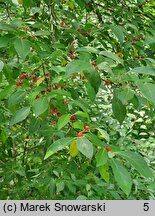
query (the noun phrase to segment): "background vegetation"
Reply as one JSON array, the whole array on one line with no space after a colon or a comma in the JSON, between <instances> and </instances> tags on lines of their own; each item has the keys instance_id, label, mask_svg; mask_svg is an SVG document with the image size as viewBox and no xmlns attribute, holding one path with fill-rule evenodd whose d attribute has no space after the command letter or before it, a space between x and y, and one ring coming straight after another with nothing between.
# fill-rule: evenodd
<instances>
[{"instance_id":1,"label":"background vegetation","mask_svg":"<svg viewBox=\"0 0 155 216\"><path fill-rule=\"evenodd\" d=\"M143 0L114 0L108 1L88 0L0 0L0 99L1 103L0 110L0 138L1 142L0 151L0 199L6 199L151 199L155 199L155 51L155 2Z\"/></svg>"}]
</instances>

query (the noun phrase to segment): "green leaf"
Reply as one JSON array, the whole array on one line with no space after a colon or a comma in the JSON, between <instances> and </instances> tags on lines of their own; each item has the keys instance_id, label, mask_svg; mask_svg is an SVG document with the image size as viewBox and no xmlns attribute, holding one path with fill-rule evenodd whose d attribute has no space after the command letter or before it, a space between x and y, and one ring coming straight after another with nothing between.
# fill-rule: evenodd
<instances>
[{"instance_id":1,"label":"green leaf","mask_svg":"<svg viewBox=\"0 0 155 216\"><path fill-rule=\"evenodd\" d=\"M144 97L148 99L151 103L155 105L155 84L150 83L146 83L138 82L137 84L139 88L139 89Z\"/></svg>"},{"instance_id":2,"label":"green leaf","mask_svg":"<svg viewBox=\"0 0 155 216\"><path fill-rule=\"evenodd\" d=\"M122 103L124 105L128 103L128 101L130 101L134 96L134 91L129 88L124 88L126 89L120 89L118 92L118 97Z\"/></svg>"},{"instance_id":3,"label":"green leaf","mask_svg":"<svg viewBox=\"0 0 155 216\"><path fill-rule=\"evenodd\" d=\"M3 70L4 64L0 59L0 72Z\"/></svg>"},{"instance_id":4,"label":"green leaf","mask_svg":"<svg viewBox=\"0 0 155 216\"><path fill-rule=\"evenodd\" d=\"M78 73L82 71L87 70L89 71L93 69L93 66L88 62L80 60L75 60L71 61L68 65L67 63L66 70L66 75L70 75L74 73Z\"/></svg>"},{"instance_id":5,"label":"green leaf","mask_svg":"<svg viewBox=\"0 0 155 216\"><path fill-rule=\"evenodd\" d=\"M21 38L17 38L14 43L14 47L20 58L22 58L24 61L26 57L29 53L30 51L30 45L29 41L20 39Z\"/></svg>"},{"instance_id":6,"label":"green leaf","mask_svg":"<svg viewBox=\"0 0 155 216\"><path fill-rule=\"evenodd\" d=\"M115 61L121 64L123 64L123 60L115 54L107 51L102 51L101 50L100 55L103 55L114 60Z\"/></svg>"},{"instance_id":7,"label":"green leaf","mask_svg":"<svg viewBox=\"0 0 155 216\"><path fill-rule=\"evenodd\" d=\"M32 118L29 124L29 132L30 134L34 134L39 128L41 124L41 120L37 118Z\"/></svg>"},{"instance_id":8,"label":"green leaf","mask_svg":"<svg viewBox=\"0 0 155 216\"><path fill-rule=\"evenodd\" d=\"M40 99L36 99L33 103L32 106L33 112L34 112L36 117L40 115L46 111L48 109L49 105L47 98L38 98Z\"/></svg>"},{"instance_id":9,"label":"green leaf","mask_svg":"<svg viewBox=\"0 0 155 216\"><path fill-rule=\"evenodd\" d=\"M79 129L82 130L84 129L84 125L83 122L79 121L77 121L73 123L73 128Z\"/></svg>"},{"instance_id":10,"label":"green leaf","mask_svg":"<svg viewBox=\"0 0 155 216\"><path fill-rule=\"evenodd\" d=\"M96 167L102 166L107 163L108 157L108 155L106 151L104 150L106 149L100 149L96 155L95 158L96 156Z\"/></svg>"},{"instance_id":11,"label":"green leaf","mask_svg":"<svg viewBox=\"0 0 155 216\"><path fill-rule=\"evenodd\" d=\"M112 101L112 107L113 113L115 117L119 122L121 124L122 124L126 116L126 108L122 103L120 100L115 97L114 97Z\"/></svg>"},{"instance_id":12,"label":"green leaf","mask_svg":"<svg viewBox=\"0 0 155 216\"><path fill-rule=\"evenodd\" d=\"M16 112L14 116L12 118L10 122L10 124L11 126L22 121L26 119L30 112L30 107L24 107L22 108Z\"/></svg>"},{"instance_id":13,"label":"green leaf","mask_svg":"<svg viewBox=\"0 0 155 216\"><path fill-rule=\"evenodd\" d=\"M109 172L108 171L109 167L107 163L103 165L104 166L99 167L99 171L102 178L108 183L109 183Z\"/></svg>"},{"instance_id":14,"label":"green leaf","mask_svg":"<svg viewBox=\"0 0 155 216\"><path fill-rule=\"evenodd\" d=\"M90 121L90 117L89 117L88 113L80 111L78 111L74 114L77 116L80 116L88 119L88 121Z\"/></svg>"},{"instance_id":15,"label":"green leaf","mask_svg":"<svg viewBox=\"0 0 155 216\"><path fill-rule=\"evenodd\" d=\"M84 71L84 74L93 88L94 88L95 92L97 93L101 83L101 78L99 74L96 70L92 69L94 70L91 70L87 71L89 70Z\"/></svg>"},{"instance_id":16,"label":"green leaf","mask_svg":"<svg viewBox=\"0 0 155 216\"><path fill-rule=\"evenodd\" d=\"M155 69L149 66L144 66L140 67L136 67L133 69L128 72L131 72L141 74L143 74L155 76Z\"/></svg>"},{"instance_id":17,"label":"green leaf","mask_svg":"<svg viewBox=\"0 0 155 216\"><path fill-rule=\"evenodd\" d=\"M67 138L63 138L58 140L51 144L49 148L47 150L44 160L46 159L57 152L58 151L63 149L69 145L74 139L75 138L71 138L69 137Z\"/></svg>"},{"instance_id":18,"label":"green leaf","mask_svg":"<svg viewBox=\"0 0 155 216\"><path fill-rule=\"evenodd\" d=\"M122 31L124 31L123 27L114 25L112 25L114 24L110 25L110 28L115 35L118 39L120 42L121 43L125 42L124 41L124 32Z\"/></svg>"},{"instance_id":19,"label":"green leaf","mask_svg":"<svg viewBox=\"0 0 155 216\"><path fill-rule=\"evenodd\" d=\"M78 52L82 52L95 53L97 54L99 52L96 48L87 46L83 47L81 47L76 50Z\"/></svg>"},{"instance_id":20,"label":"green leaf","mask_svg":"<svg viewBox=\"0 0 155 216\"><path fill-rule=\"evenodd\" d=\"M8 106L10 107L15 105L21 102L23 102L23 101L26 96L26 92L24 91L19 91L14 93L9 97L8 102Z\"/></svg>"},{"instance_id":21,"label":"green leaf","mask_svg":"<svg viewBox=\"0 0 155 216\"><path fill-rule=\"evenodd\" d=\"M96 93L94 89L91 85L90 83L85 83L86 90L89 97L91 101L94 101L96 96Z\"/></svg>"},{"instance_id":22,"label":"green leaf","mask_svg":"<svg viewBox=\"0 0 155 216\"><path fill-rule=\"evenodd\" d=\"M106 144L102 141L95 135L91 133L88 133L85 135L87 139L91 141L91 143L94 143L92 144L98 147L99 146L105 148L106 146Z\"/></svg>"},{"instance_id":23,"label":"green leaf","mask_svg":"<svg viewBox=\"0 0 155 216\"><path fill-rule=\"evenodd\" d=\"M110 138L108 133L104 130L100 128L97 128L97 129L100 133L100 137L104 138L107 142L110 142Z\"/></svg>"},{"instance_id":24,"label":"green leaf","mask_svg":"<svg viewBox=\"0 0 155 216\"><path fill-rule=\"evenodd\" d=\"M112 168L112 170L114 174L115 179L118 185L128 197L129 193L130 195L132 184L132 180L130 175L126 168L117 160L113 158L110 159L110 164Z\"/></svg>"},{"instance_id":25,"label":"green leaf","mask_svg":"<svg viewBox=\"0 0 155 216\"><path fill-rule=\"evenodd\" d=\"M153 176L152 172L148 166L146 162L143 158L142 156L137 153L129 151L121 151L123 152L118 152L118 156L119 155L127 160L140 174L146 177L151 177Z\"/></svg>"},{"instance_id":26,"label":"green leaf","mask_svg":"<svg viewBox=\"0 0 155 216\"><path fill-rule=\"evenodd\" d=\"M5 89L1 91L0 92L0 100L2 100L6 97L13 91L14 87L15 86L10 85L6 87L5 88Z\"/></svg>"},{"instance_id":27,"label":"green leaf","mask_svg":"<svg viewBox=\"0 0 155 216\"><path fill-rule=\"evenodd\" d=\"M77 147L80 152L88 158L91 159L93 155L93 146L91 142L86 138L79 137L78 139L77 137Z\"/></svg>"},{"instance_id":28,"label":"green leaf","mask_svg":"<svg viewBox=\"0 0 155 216\"><path fill-rule=\"evenodd\" d=\"M0 23L0 30L5 31L14 31L17 30L13 27L15 26L12 26L12 25L1 22Z\"/></svg>"},{"instance_id":29,"label":"green leaf","mask_svg":"<svg viewBox=\"0 0 155 216\"><path fill-rule=\"evenodd\" d=\"M69 114L66 114L62 115L59 119L57 125L58 129L59 130L67 124L70 120L70 115Z\"/></svg>"}]
</instances>

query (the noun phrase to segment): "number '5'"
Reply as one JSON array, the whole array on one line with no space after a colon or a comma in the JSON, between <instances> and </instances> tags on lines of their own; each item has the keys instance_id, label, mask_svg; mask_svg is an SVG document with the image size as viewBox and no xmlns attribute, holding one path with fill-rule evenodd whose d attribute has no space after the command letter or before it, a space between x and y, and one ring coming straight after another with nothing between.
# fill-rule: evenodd
<instances>
[{"instance_id":1,"label":"number '5'","mask_svg":"<svg viewBox=\"0 0 155 216\"><path fill-rule=\"evenodd\" d=\"M148 211L149 209L149 203L144 203L143 211L144 209L144 211Z\"/></svg>"}]
</instances>

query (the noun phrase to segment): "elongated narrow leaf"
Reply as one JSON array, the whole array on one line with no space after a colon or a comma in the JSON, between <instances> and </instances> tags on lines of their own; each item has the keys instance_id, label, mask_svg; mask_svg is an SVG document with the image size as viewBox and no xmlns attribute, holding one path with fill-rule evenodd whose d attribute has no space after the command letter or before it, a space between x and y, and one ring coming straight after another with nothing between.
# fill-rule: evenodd
<instances>
[{"instance_id":1,"label":"elongated narrow leaf","mask_svg":"<svg viewBox=\"0 0 155 216\"><path fill-rule=\"evenodd\" d=\"M107 163L99 167L99 171L102 178L108 183L109 183L109 177L110 179L109 174L108 170L109 168L109 167Z\"/></svg>"},{"instance_id":2,"label":"elongated narrow leaf","mask_svg":"<svg viewBox=\"0 0 155 216\"><path fill-rule=\"evenodd\" d=\"M59 130L67 124L70 120L70 115L69 114L66 114L62 115L59 119L57 125L58 129Z\"/></svg>"},{"instance_id":3,"label":"elongated narrow leaf","mask_svg":"<svg viewBox=\"0 0 155 216\"><path fill-rule=\"evenodd\" d=\"M100 149L96 155L96 167L102 166L107 163L108 158L107 151L106 153L105 149Z\"/></svg>"},{"instance_id":4,"label":"elongated narrow leaf","mask_svg":"<svg viewBox=\"0 0 155 216\"><path fill-rule=\"evenodd\" d=\"M108 143L110 140L110 138L108 133L104 130L100 128L97 128L98 132L99 130L100 136L103 140L104 138Z\"/></svg>"},{"instance_id":5,"label":"elongated narrow leaf","mask_svg":"<svg viewBox=\"0 0 155 216\"><path fill-rule=\"evenodd\" d=\"M99 52L96 48L88 46L84 46L86 47L81 47L76 50L78 52L83 52L94 53L98 53Z\"/></svg>"},{"instance_id":6,"label":"elongated narrow leaf","mask_svg":"<svg viewBox=\"0 0 155 216\"><path fill-rule=\"evenodd\" d=\"M3 100L5 98L13 91L14 87L15 86L10 85L8 86L6 86L4 90L0 91L0 100Z\"/></svg>"},{"instance_id":7,"label":"elongated narrow leaf","mask_svg":"<svg viewBox=\"0 0 155 216\"><path fill-rule=\"evenodd\" d=\"M139 88L144 97L148 99L149 101L155 105L155 84L149 83L143 83L139 82L138 85Z\"/></svg>"},{"instance_id":8,"label":"elongated narrow leaf","mask_svg":"<svg viewBox=\"0 0 155 216\"><path fill-rule=\"evenodd\" d=\"M0 59L0 72L3 70L4 64Z\"/></svg>"},{"instance_id":9,"label":"elongated narrow leaf","mask_svg":"<svg viewBox=\"0 0 155 216\"><path fill-rule=\"evenodd\" d=\"M137 67L129 71L130 72L138 73L139 74L143 74L155 76L155 69L149 66L144 66L140 67Z\"/></svg>"},{"instance_id":10,"label":"elongated narrow leaf","mask_svg":"<svg viewBox=\"0 0 155 216\"><path fill-rule=\"evenodd\" d=\"M3 31L15 31L16 30L14 26L11 25L6 23L0 22L0 30Z\"/></svg>"},{"instance_id":11,"label":"elongated narrow leaf","mask_svg":"<svg viewBox=\"0 0 155 216\"><path fill-rule=\"evenodd\" d=\"M112 59L117 62L123 64L123 60L115 54L107 51L103 51L99 53L101 54L99 55L103 55L107 57Z\"/></svg>"},{"instance_id":12,"label":"elongated narrow leaf","mask_svg":"<svg viewBox=\"0 0 155 216\"><path fill-rule=\"evenodd\" d=\"M88 133L85 135L87 139L91 141L91 143L94 143L92 144L98 147L99 146L105 148L106 147L106 143L105 143L98 138L97 136L92 133Z\"/></svg>"},{"instance_id":13,"label":"elongated narrow leaf","mask_svg":"<svg viewBox=\"0 0 155 216\"><path fill-rule=\"evenodd\" d=\"M74 73L78 73L82 71L87 70L89 71L93 69L93 66L88 62L80 60L73 60L75 61L71 61L68 65L67 63L66 70L66 75L70 75Z\"/></svg>"},{"instance_id":14,"label":"elongated narrow leaf","mask_svg":"<svg viewBox=\"0 0 155 216\"><path fill-rule=\"evenodd\" d=\"M33 112L35 113L36 117L40 115L46 111L48 109L49 105L47 98L38 98L40 99L35 100L32 105Z\"/></svg>"},{"instance_id":15,"label":"elongated narrow leaf","mask_svg":"<svg viewBox=\"0 0 155 216\"><path fill-rule=\"evenodd\" d=\"M94 70L91 70L87 71L89 70L84 71L84 74L93 88L94 88L95 92L97 93L101 83L101 78L99 74L96 70L92 69Z\"/></svg>"},{"instance_id":16,"label":"elongated narrow leaf","mask_svg":"<svg viewBox=\"0 0 155 216\"><path fill-rule=\"evenodd\" d=\"M8 105L9 107L14 106L14 105L19 103L22 102L23 102L23 101L26 96L26 95L25 91L19 91L14 93L9 97L8 101Z\"/></svg>"},{"instance_id":17,"label":"elongated narrow leaf","mask_svg":"<svg viewBox=\"0 0 155 216\"><path fill-rule=\"evenodd\" d=\"M123 152L118 152L119 155L127 160L140 174L146 177L152 177L152 172L148 166L146 162L143 158L142 156L137 153L129 151L121 151Z\"/></svg>"},{"instance_id":18,"label":"elongated narrow leaf","mask_svg":"<svg viewBox=\"0 0 155 216\"><path fill-rule=\"evenodd\" d=\"M30 112L30 107L24 107L22 108L16 112L14 116L12 118L10 122L10 124L11 126L24 120L25 119L26 119Z\"/></svg>"},{"instance_id":19,"label":"elongated narrow leaf","mask_svg":"<svg viewBox=\"0 0 155 216\"><path fill-rule=\"evenodd\" d=\"M124 34L123 29L124 31L123 27L115 25L111 24L113 25L110 25L110 27L112 31L118 39L120 42L121 43L125 42L124 41Z\"/></svg>"},{"instance_id":20,"label":"elongated narrow leaf","mask_svg":"<svg viewBox=\"0 0 155 216\"><path fill-rule=\"evenodd\" d=\"M30 45L29 41L25 40L24 40L17 38L14 43L14 45L15 49L21 59L22 58L24 61L26 57L30 51Z\"/></svg>"},{"instance_id":21,"label":"elongated narrow leaf","mask_svg":"<svg viewBox=\"0 0 155 216\"><path fill-rule=\"evenodd\" d=\"M115 117L119 122L121 124L122 124L126 116L126 108L119 99L118 99L114 97L112 101L112 107L113 113Z\"/></svg>"},{"instance_id":22,"label":"elongated narrow leaf","mask_svg":"<svg viewBox=\"0 0 155 216\"><path fill-rule=\"evenodd\" d=\"M130 195L132 184L132 180L130 175L126 168L116 159L112 158L110 160L110 164L112 168L112 170L114 174L115 179L118 185L128 197L129 193Z\"/></svg>"},{"instance_id":23,"label":"elongated narrow leaf","mask_svg":"<svg viewBox=\"0 0 155 216\"><path fill-rule=\"evenodd\" d=\"M118 95L118 97L121 101L123 105L127 104L129 100L130 101L134 96L134 91L129 88L124 88L126 89L120 89Z\"/></svg>"},{"instance_id":24,"label":"elongated narrow leaf","mask_svg":"<svg viewBox=\"0 0 155 216\"><path fill-rule=\"evenodd\" d=\"M91 142L86 138L83 138L81 137L77 139L77 147L80 152L88 158L91 159L93 155L93 146Z\"/></svg>"},{"instance_id":25,"label":"elongated narrow leaf","mask_svg":"<svg viewBox=\"0 0 155 216\"><path fill-rule=\"evenodd\" d=\"M77 143L75 139L71 144L69 150L69 154L70 152L71 157L76 157L78 155L79 151L77 147Z\"/></svg>"},{"instance_id":26,"label":"elongated narrow leaf","mask_svg":"<svg viewBox=\"0 0 155 216\"><path fill-rule=\"evenodd\" d=\"M48 148L44 159L46 159L57 152L58 151L63 149L69 145L74 139L75 138L71 138L69 137L67 138L63 138L58 140L51 144L49 148Z\"/></svg>"}]
</instances>

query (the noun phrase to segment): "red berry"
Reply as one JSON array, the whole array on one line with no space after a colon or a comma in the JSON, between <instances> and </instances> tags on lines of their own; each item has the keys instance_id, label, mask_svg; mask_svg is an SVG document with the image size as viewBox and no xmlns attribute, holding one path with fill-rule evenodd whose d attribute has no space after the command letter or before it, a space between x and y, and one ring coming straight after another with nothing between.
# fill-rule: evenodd
<instances>
[{"instance_id":1,"label":"red berry","mask_svg":"<svg viewBox=\"0 0 155 216\"><path fill-rule=\"evenodd\" d=\"M110 85L111 83L111 81L107 79L106 81L105 79L105 85Z\"/></svg>"},{"instance_id":2,"label":"red berry","mask_svg":"<svg viewBox=\"0 0 155 216\"><path fill-rule=\"evenodd\" d=\"M56 113L59 118L61 115L61 113L59 111Z\"/></svg>"},{"instance_id":3,"label":"red berry","mask_svg":"<svg viewBox=\"0 0 155 216\"><path fill-rule=\"evenodd\" d=\"M78 28L77 31L78 32L80 33L81 32L81 28Z\"/></svg>"},{"instance_id":4,"label":"red berry","mask_svg":"<svg viewBox=\"0 0 155 216\"><path fill-rule=\"evenodd\" d=\"M71 55L69 56L72 61L75 57L74 55L73 55Z\"/></svg>"},{"instance_id":5,"label":"red berry","mask_svg":"<svg viewBox=\"0 0 155 216\"><path fill-rule=\"evenodd\" d=\"M142 40L145 40L145 38L143 37L139 38Z\"/></svg>"},{"instance_id":6,"label":"red berry","mask_svg":"<svg viewBox=\"0 0 155 216\"><path fill-rule=\"evenodd\" d=\"M49 103L51 106L53 104L51 100Z\"/></svg>"},{"instance_id":7,"label":"red berry","mask_svg":"<svg viewBox=\"0 0 155 216\"><path fill-rule=\"evenodd\" d=\"M45 95L46 91L45 92L44 90L40 92L42 93L40 94Z\"/></svg>"},{"instance_id":8,"label":"red berry","mask_svg":"<svg viewBox=\"0 0 155 216\"><path fill-rule=\"evenodd\" d=\"M96 61L92 61L91 65L92 64L95 68L97 66Z\"/></svg>"},{"instance_id":9,"label":"red berry","mask_svg":"<svg viewBox=\"0 0 155 216\"><path fill-rule=\"evenodd\" d=\"M50 114L54 114L56 112L53 110L54 109L50 110Z\"/></svg>"},{"instance_id":10,"label":"red berry","mask_svg":"<svg viewBox=\"0 0 155 216\"><path fill-rule=\"evenodd\" d=\"M62 104L65 106L67 106L68 102L67 104L67 101L63 101Z\"/></svg>"},{"instance_id":11,"label":"red berry","mask_svg":"<svg viewBox=\"0 0 155 216\"><path fill-rule=\"evenodd\" d=\"M72 40L71 45L73 45L77 42L73 41Z\"/></svg>"},{"instance_id":12,"label":"red berry","mask_svg":"<svg viewBox=\"0 0 155 216\"><path fill-rule=\"evenodd\" d=\"M35 98L36 99L40 98L39 97L38 94Z\"/></svg>"},{"instance_id":13,"label":"red berry","mask_svg":"<svg viewBox=\"0 0 155 216\"><path fill-rule=\"evenodd\" d=\"M22 86L23 84L23 82L18 81L17 83L16 81L16 86Z\"/></svg>"},{"instance_id":14,"label":"red berry","mask_svg":"<svg viewBox=\"0 0 155 216\"><path fill-rule=\"evenodd\" d=\"M58 111L59 110L55 107L54 106L53 110L56 114Z\"/></svg>"},{"instance_id":15,"label":"red berry","mask_svg":"<svg viewBox=\"0 0 155 216\"><path fill-rule=\"evenodd\" d=\"M56 121L53 121L52 123L52 127L55 127L56 123Z\"/></svg>"},{"instance_id":16,"label":"red berry","mask_svg":"<svg viewBox=\"0 0 155 216\"><path fill-rule=\"evenodd\" d=\"M109 146L107 146L106 149L107 152L111 151L111 147Z\"/></svg>"},{"instance_id":17,"label":"red berry","mask_svg":"<svg viewBox=\"0 0 155 216\"><path fill-rule=\"evenodd\" d=\"M38 78L35 74L32 78L34 83L35 82L36 82Z\"/></svg>"},{"instance_id":18,"label":"red berry","mask_svg":"<svg viewBox=\"0 0 155 216\"><path fill-rule=\"evenodd\" d=\"M33 84L30 84L29 88L30 86L31 90L33 88Z\"/></svg>"},{"instance_id":19,"label":"red berry","mask_svg":"<svg viewBox=\"0 0 155 216\"><path fill-rule=\"evenodd\" d=\"M31 18L34 19L37 17L34 15L32 15Z\"/></svg>"},{"instance_id":20,"label":"red berry","mask_svg":"<svg viewBox=\"0 0 155 216\"><path fill-rule=\"evenodd\" d=\"M76 120L76 115L72 114L74 115L71 115L70 119L73 124Z\"/></svg>"},{"instance_id":21,"label":"red berry","mask_svg":"<svg viewBox=\"0 0 155 216\"><path fill-rule=\"evenodd\" d=\"M60 87L60 85L59 84L55 84L55 89L59 89Z\"/></svg>"},{"instance_id":22,"label":"red berry","mask_svg":"<svg viewBox=\"0 0 155 216\"><path fill-rule=\"evenodd\" d=\"M31 48L31 52L34 52L35 50L35 48Z\"/></svg>"},{"instance_id":23,"label":"red berry","mask_svg":"<svg viewBox=\"0 0 155 216\"><path fill-rule=\"evenodd\" d=\"M137 41L140 40L136 37L132 38L133 41Z\"/></svg>"},{"instance_id":24,"label":"red berry","mask_svg":"<svg viewBox=\"0 0 155 216\"><path fill-rule=\"evenodd\" d=\"M84 129L85 131L89 131L90 130L90 126L84 126Z\"/></svg>"},{"instance_id":25,"label":"red berry","mask_svg":"<svg viewBox=\"0 0 155 216\"><path fill-rule=\"evenodd\" d=\"M144 56L139 57L142 59L143 59L146 57Z\"/></svg>"},{"instance_id":26,"label":"red berry","mask_svg":"<svg viewBox=\"0 0 155 216\"><path fill-rule=\"evenodd\" d=\"M61 23L60 21L60 25L63 26L66 24L62 21Z\"/></svg>"},{"instance_id":27,"label":"red berry","mask_svg":"<svg viewBox=\"0 0 155 216\"><path fill-rule=\"evenodd\" d=\"M76 135L79 137L83 137L84 136L82 132L80 132Z\"/></svg>"},{"instance_id":28,"label":"red berry","mask_svg":"<svg viewBox=\"0 0 155 216\"><path fill-rule=\"evenodd\" d=\"M74 54L75 51L74 50L70 50L70 54Z\"/></svg>"},{"instance_id":29,"label":"red berry","mask_svg":"<svg viewBox=\"0 0 155 216\"><path fill-rule=\"evenodd\" d=\"M47 92L51 92L51 88L49 86L47 89Z\"/></svg>"},{"instance_id":30,"label":"red berry","mask_svg":"<svg viewBox=\"0 0 155 216\"><path fill-rule=\"evenodd\" d=\"M46 73L45 76L48 77L49 77L49 73Z\"/></svg>"}]
</instances>

